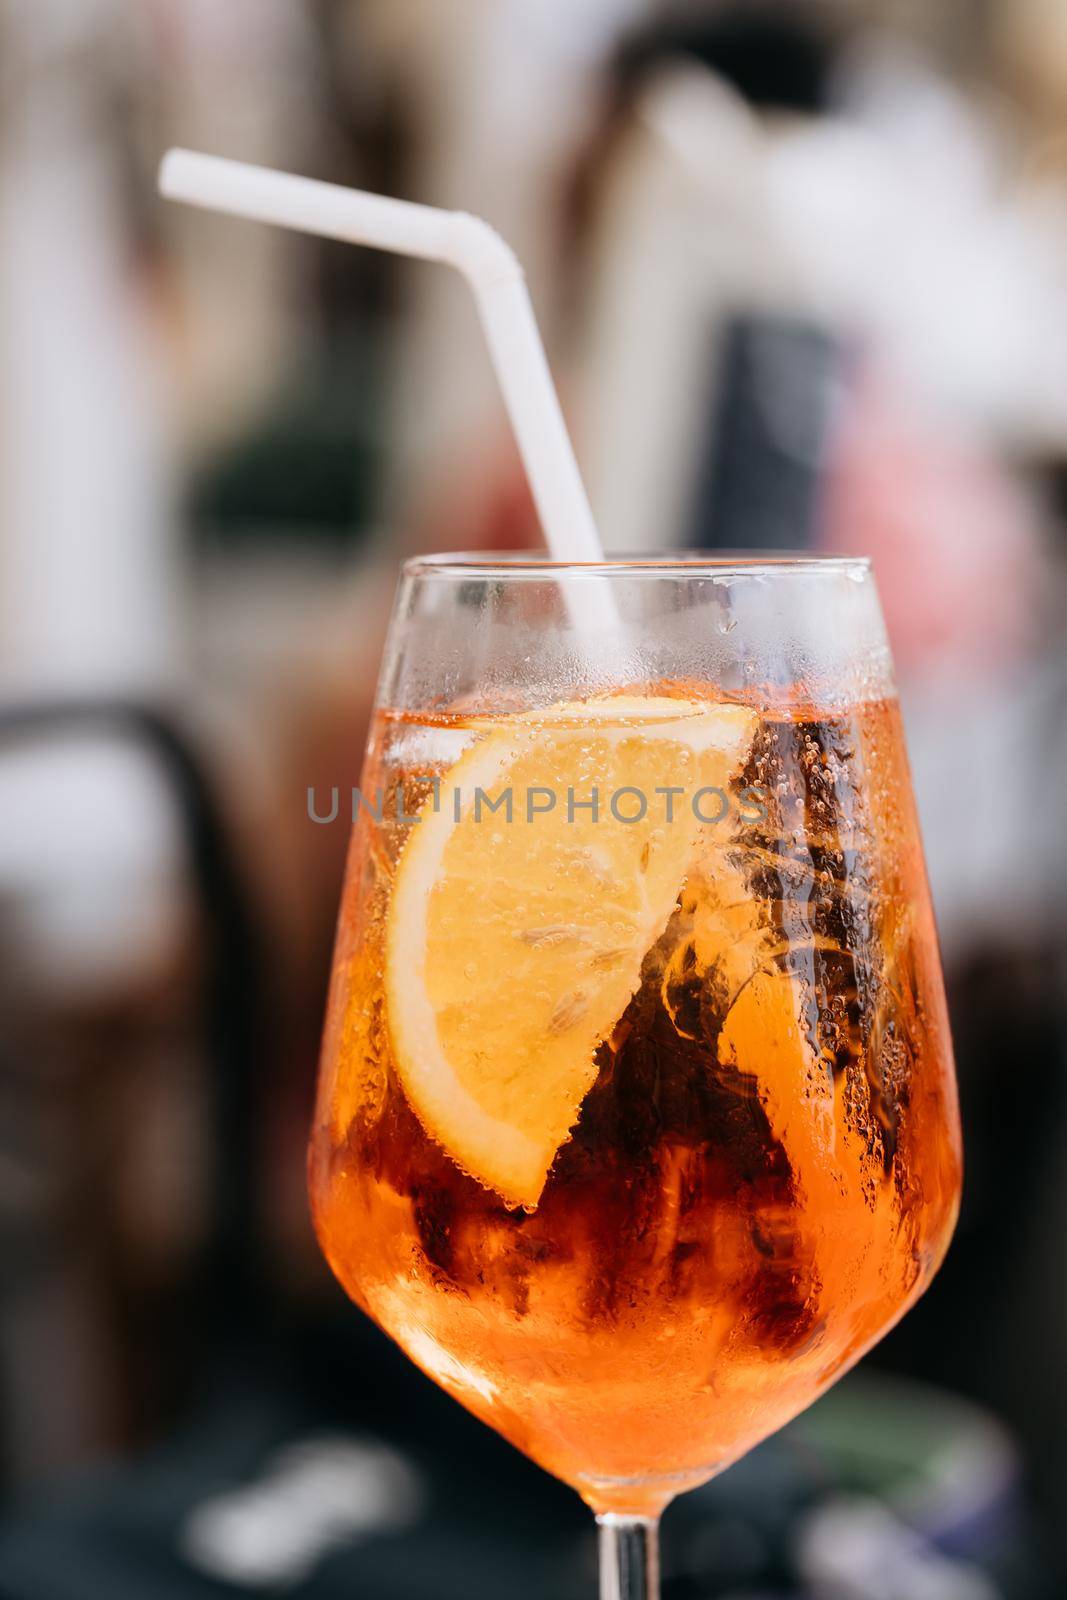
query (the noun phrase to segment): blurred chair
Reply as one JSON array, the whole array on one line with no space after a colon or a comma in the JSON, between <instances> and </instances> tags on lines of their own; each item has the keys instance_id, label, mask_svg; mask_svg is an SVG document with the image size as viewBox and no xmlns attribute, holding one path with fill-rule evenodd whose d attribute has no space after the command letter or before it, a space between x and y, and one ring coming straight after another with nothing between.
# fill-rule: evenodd
<instances>
[{"instance_id":1,"label":"blurred chair","mask_svg":"<svg viewBox=\"0 0 1067 1600\"><path fill-rule=\"evenodd\" d=\"M107 1369L112 1360L124 1360L137 1318L136 1286L124 1281L123 1250L115 1229L115 1192L124 1139L137 1140L140 1130L120 1128L128 1090L122 1075L136 1072L144 1045L143 1018L159 1010L158 998L140 988L124 998L65 1000L61 973L36 996L26 982L14 993L19 960L6 962L4 1058L0 1087L0 1222L5 1244L0 1316L5 1364L0 1429L11 1422L4 1455L15 1482L49 1466L43 1442L55 1422L61 1432L54 1453L71 1458L101 1441L77 1433L122 1436L123 1378ZM254 917L227 841L226 828L205 767L178 724L152 707L117 700L70 701L0 708L0 760L30 749L125 744L161 774L180 828L196 914L190 930L198 949L183 958L193 974L194 1020L202 1042L205 1149L203 1230L192 1259L173 1265L170 1292L194 1308L184 1329L217 1344L254 1312L261 1279L255 1194L257 1117L262 1095L263 970ZM172 1353L164 1338L156 1352L161 1368Z\"/></svg>"}]
</instances>

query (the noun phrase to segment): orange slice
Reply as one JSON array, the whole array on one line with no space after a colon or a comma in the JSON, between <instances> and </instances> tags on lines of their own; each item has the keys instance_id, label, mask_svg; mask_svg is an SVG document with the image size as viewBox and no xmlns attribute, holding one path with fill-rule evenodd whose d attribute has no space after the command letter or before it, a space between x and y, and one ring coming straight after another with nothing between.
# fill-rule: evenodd
<instances>
[{"instance_id":1,"label":"orange slice","mask_svg":"<svg viewBox=\"0 0 1067 1600\"><path fill-rule=\"evenodd\" d=\"M642 962L675 908L700 832L723 806L700 789L725 788L747 752L756 718L746 707L654 697L616 696L501 718L441 779L436 797L426 801L400 858L389 913L386 956L387 1017L394 1058L406 1096L425 1128L461 1168L512 1206L536 1207L554 1157L571 1130L596 1073L594 1052L619 1019L640 981Z\"/></svg>"}]
</instances>

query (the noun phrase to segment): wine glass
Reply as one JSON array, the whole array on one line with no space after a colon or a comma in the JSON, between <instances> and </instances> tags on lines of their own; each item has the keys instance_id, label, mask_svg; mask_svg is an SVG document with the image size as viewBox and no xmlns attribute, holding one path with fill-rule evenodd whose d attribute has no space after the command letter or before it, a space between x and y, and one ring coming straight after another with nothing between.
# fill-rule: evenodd
<instances>
[{"instance_id":1,"label":"wine glass","mask_svg":"<svg viewBox=\"0 0 1067 1600\"><path fill-rule=\"evenodd\" d=\"M945 1253L957 1212L962 1162L952 1059L936 939L888 651L873 576L864 560L669 558L581 564L473 555L421 558L403 567L364 770L340 915L308 1172L318 1240L343 1288L440 1386L586 1499L600 1523L602 1595L631 1600L656 1594L658 1514L675 1495L708 1479L802 1410L882 1336L925 1289Z\"/></svg>"}]
</instances>

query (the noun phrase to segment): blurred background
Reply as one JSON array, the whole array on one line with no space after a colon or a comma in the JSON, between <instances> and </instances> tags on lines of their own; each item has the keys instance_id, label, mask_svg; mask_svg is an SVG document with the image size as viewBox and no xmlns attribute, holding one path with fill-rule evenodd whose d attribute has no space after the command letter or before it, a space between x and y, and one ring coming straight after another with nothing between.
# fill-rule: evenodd
<instances>
[{"instance_id":1,"label":"blurred background","mask_svg":"<svg viewBox=\"0 0 1067 1600\"><path fill-rule=\"evenodd\" d=\"M1067 941L1061 909L1067 884L1067 10L1060 0L707 0L34 0L0 0L0 1597L4 1600L139 1600L274 1594L316 1597L591 1594L593 1539L580 1503L442 1397L344 1301L313 1246L303 1191L303 1153L346 837L308 820L307 787L355 783L397 560L421 549L535 546L539 535L467 290L444 272L161 204L153 191L158 156L172 142L485 215L522 256L607 548L805 548L873 556L897 658L954 1016L969 1176L958 1239L933 1292L868 1362L795 1426L667 1514L667 1595L834 1600L1024 1600L1067 1593Z\"/></svg>"}]
</instances>

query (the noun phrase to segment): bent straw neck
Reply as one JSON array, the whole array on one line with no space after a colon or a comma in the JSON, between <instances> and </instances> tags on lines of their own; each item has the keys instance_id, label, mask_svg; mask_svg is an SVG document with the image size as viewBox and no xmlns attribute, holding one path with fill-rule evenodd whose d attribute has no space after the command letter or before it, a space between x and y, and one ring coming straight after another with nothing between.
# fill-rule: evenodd
<instances>
[{"instance_id":1,"label":"bent straw neck","mask_svg":"<svg viewBox=\"0 0 1067 1600\"><path fill-rule=\"evenodd\" d=\"M160 167L160 189L166 197L248 219L450 265L470 283L550 552L561 561L601 560L603 552L548 366L521 267L512 250L487 223L464 212L451 212L188 151L171 150Z\"/></svg>"}]
</instances>

